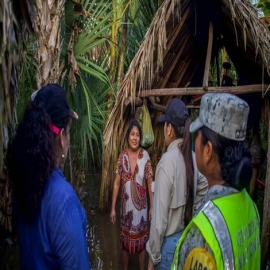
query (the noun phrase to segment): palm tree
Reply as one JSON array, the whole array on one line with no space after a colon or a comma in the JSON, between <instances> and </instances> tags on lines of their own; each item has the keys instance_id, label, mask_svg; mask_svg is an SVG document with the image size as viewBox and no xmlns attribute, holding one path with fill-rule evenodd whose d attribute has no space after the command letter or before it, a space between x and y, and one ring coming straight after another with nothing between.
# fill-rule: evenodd
<instances>
[{"instance_id":1,"label":"palm tree","mask_svg":"<svg viewBox=\"0 0 270 270\"><path fill-rule=\"evenodd\" d=\"M63 34L67 39L67 32L69 39L63 51L63 55L66 57L64 70L63 74L67 74L63 81L65 88L69 90L68 95L70 103L75 107L79 114L81 119L72 131L72 138L73 146L71 149L72 156L77 157L79 152L82 159L83 167L87 169L90 163L89 158L95 164L100 164L102 148L102 133L106 118L108 101L107 97L109 89L111 88L109 78L109 62L108 49L110 45L111 16L113 15L111 1L105 1L95 2L87 0L82 2L80 6L67 2L65 9L65 21L63 27L65 30ZM72 171L70 175L72 179Z\"/></svg>"},{"instance_id":2,"label":"palm tree","mask_svg":"<svg viewBox=\"0 0 270 270\"><path fill-rule=\"evenodd\" d=\"M61 48L62 44L60 36L60 22L63 15L64 9L64 5L67 0L49 1L33 1L27 0L26 3L28 12L30 16L32 24L34 27L34 34L36 38L37 44L35 54L35 58L38 64L38 68L36 71L36 79L37 87L39 88L49 83L54 83L59 82L59 80L63 67L60 63L60 58Z\"/></svg>"},{"instance_id":3,"label":"palm tree","mask_svg":"<svg viewBox=\"0 0 270 270\"><path fill-rule=\"evenodd\" d=\"M11 232L11 220L10 216L11 212L11 197L10 195L11 191L6 172L5 159L10 139L12 138L16 124L16 107L18 95L18 82L16 72L17 72L16 67L18 63L18 41L16 37L17 26L11 2L6 0L0 0L0 24L2 27L0 34L0 41L1 45L0 52L0 123L0 179L3 184L0 190L2 195L0 202L0 215L1 217L0 224L4 224L5 229L9 229Z\"/></svg>"}]
</instances>

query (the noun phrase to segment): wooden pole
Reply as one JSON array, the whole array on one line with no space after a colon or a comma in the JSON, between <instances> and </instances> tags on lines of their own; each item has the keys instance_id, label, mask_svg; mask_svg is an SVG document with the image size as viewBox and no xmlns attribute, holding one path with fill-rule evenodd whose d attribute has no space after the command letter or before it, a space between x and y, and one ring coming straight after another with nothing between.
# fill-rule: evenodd
<instances>
[{"instance_id":1,"label":"wooden pole","mask_svg":"<svg viewBox=\"0 0 270 270\"><path fill-rule=\"evenodd\" d=\"M180 49L176 56L174 61L169 69L166 73L166 77L162 79L162 81L160 87L163 88L165 87L174 69L176 65L179 65L179 60L181 56L183 56L182 54L184 50L185 49L188 42L189 40L187 35L184 40L183 44Z\"/></svg>"},{"instance_id":2,"label":"wooden pole","mask_svg":"<svg viewBox=\"0 0 270 270\"><path fill-rule=\"evenodd\" d=\"M153 97L149 97L149 99L152 105L150 106L153 108L164 113L166 109L166 106L158 104L155 102L155 98Z\"/></svg>"},{"instance_id":3,"label":"wooden pole","mask_svg":"<svg viewBox=\"0 0 270 270\"><path fill-rule=\"evenodd\" d=\"M124 105L126 108L129 104L134 103L136 107L139 107L143 105L143 102L141 98L137 97L136 96L134 100L129 97L130 98L126 98L124 101Z\"/></svg>"},{"instance_id":4,"label":"wooden pole","mask_svg":"<svg viewBox=\"0 0 270 270\"><path fill-rule=\"evenodd\" d=\"M203 84L203 88L206 92L208 89L208 87L209 73L211 61L212 50L213 40L213 24L211 21L209 24L209 28L208 45L206 59L204 73Z\"/></svg>"},{"instance_id":5,"label":"wooden pole","mask_svg":"<svg viewBox=\"0 0 270 270\"><path fill-rule=\"evenodd\" d=\"M166 106L158 104L155 102L154 97L149 97L151 103L150 107L156 110L164 113L166 109ZM141 108L142 104L142 102L140 103L136 103L136 107L137 107L135 115L135 119L138 120L138 116L140 112L138 114L138 109ZM188 104L185 106L190 109L199 109L200 107L200 105ZM124 105L124 109L131 103L130 99L125 99Z\"/></svg>"},{"instance_id":6,"label":"wooden pole","mask_svg":"<svg viewBox=\"0 0 270 270\"><path fill-rule=\"evenodd\" d=\"M123 23L122 40L120 56L119 62L118 67L119 65L118 73L117 86L116 88L118 92L120 88L120 85L122 82L124 75L124 63L126 51L127 35L127 16L125 13Z\"/></svg>"},{"instance_id":7,"label":"wooden pole","mask_svg":"<svg viewBox=\"0 0 270 270\"><path fill-rule=\"evenodd\" d=\"M190 95L201 95L205 94L205 92L202 87L193 87L188 88L169 88L157 89L153 89L142 91L138 94L139 97L160 96L169 96ZM229 93L237 95L249 93L261 92L266 90L268 86L268 84L260 85L262 84L258 84L256 85L235 86L225 87L209 87L208 90L209 93Z\"/></svg>"},{"instance_id":8,"label":"wooden pole","mask_svg":"<svg viewBox=\"0 0 270 270\"><path fill-rule=\"evenodd\" d=\"M172 34L173 35L168 38L168 43L167 48L165 54L165 58L169 51L175 43L175 41L178 36L180 32L180 31L185 24L188 17L190 15L191 7L189 6L185 11L182 17L180 22L177 26Z\"/></svg>"},{"instance_id":9,"label":"wooden pole","mask_svg":"<svg viewBox=\"0 0 270 270\"><path fill-rule=\"evenodd\" d=\"M219 58L218 60L219 57L217 53L216 57L216 61L217 71L217 85L220 86L220 79L219 64Z\"/></svg>"},{"instance_id":10,"label":"wooden pole","mask_svg":"<svg viewBox=\"0 0 270 270\"><path fill-rule=\"evenodd\" d=\"M268 254L269 256L270 240L270 106L266 106L268 107L268 142L267 163L267 168L265 186L264 202L263 213L263 219L261 235L261 269L266 269Z\"/></svg>"},{"instance_id":11,"label":"wooden pole","mask_svg":"<svg viewBox=\"0 0 270 270\"><path fill-rule=\"evenodd\" d=\"M110 152L109 147L104 147L103 149L102 162L102 169L103 167L102 175L100 191L99 202L99 207L100 211L106 211L104 210L108 209L109 203L109 196L110 182L114 181L113 180L113 177L112 179L111 174L113 170L112 166L113 166L113 156Z\"/></svg>"},{"instance_id":12,"label":"wooden pole","mask_svg":"<svg viewBox=\"0 0 270 270\"><path fill-rule=\"evenodd\" d=\"M256 185L256 181L258 174L258 167L257 165L253 165L253 170L252 177L250 183L250 187L249 191L250 197L254 200L255 191Z\"/></svg>"}]
</instances>

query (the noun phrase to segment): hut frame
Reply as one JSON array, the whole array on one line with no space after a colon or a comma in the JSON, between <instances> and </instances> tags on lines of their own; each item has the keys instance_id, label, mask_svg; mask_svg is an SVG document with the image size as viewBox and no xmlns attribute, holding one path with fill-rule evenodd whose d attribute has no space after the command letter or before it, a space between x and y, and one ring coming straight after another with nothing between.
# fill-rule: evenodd
<instances>
[{"instance_id":1,"label":"hut frame","mask_svg":"<svg viewBox=\"0 0 270 270\"><path fill-rule=\"evenodd\" d=\"M120 151L124 146L123 138L130 118L135 116L136 108L142 105L142 99L147 97L149 106L155 109L152 113L152 123L154 128L155 138L160 138L163 133L156 124L160 111L164 111L170 99L175 96L183 98L194 95L201 95L207 92L226 92L238 95L253 94L258 107L262 106L263 102L267 103L270 78L270 32L259 18L257 13L248 0L164 0L156 14L145 36L143 43L134 58L118 90L116 101L104 131L103 160L102 177L100 197L100 210L108 209L113 184L116 160ZM220 49L225 47L231 59L240 78L238 86L225 86L212 87L208 85L209 79L210 63L219 62L218 55ZM266 265L266 260L270 245L265 239L270 239L270 149L268 148L268 158L264 205L264 213L262 231L262 267ZM148 151L155 165L164 148L162 142L157 139ZM188 108L198 108L200 104L187 104ZM267 122L270 127L269 110L267 112ZM270 130L267 143L270 147ZM219 79L219 69L217 71Z\"/></svg>"}]
</instances>

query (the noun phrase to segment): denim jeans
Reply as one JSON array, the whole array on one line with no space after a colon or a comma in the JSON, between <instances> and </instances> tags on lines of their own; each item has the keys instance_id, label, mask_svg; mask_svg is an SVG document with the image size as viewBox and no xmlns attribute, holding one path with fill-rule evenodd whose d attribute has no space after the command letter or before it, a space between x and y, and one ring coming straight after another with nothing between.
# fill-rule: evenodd
<instances>
[{"instance_id":1,"label":"denim jeans","mask_svg":"<svg viewBox=\"0 0 270 270\"><path fill-rule=\"evenodd\" d=\"M170 268L172 261L174 253L175 248L183 232L183 231L176 233L167 237L164 237L164 240L161 249L161 262L155 266L155 269L158 270L170 270Z\"/></svg>"}]
</instances>

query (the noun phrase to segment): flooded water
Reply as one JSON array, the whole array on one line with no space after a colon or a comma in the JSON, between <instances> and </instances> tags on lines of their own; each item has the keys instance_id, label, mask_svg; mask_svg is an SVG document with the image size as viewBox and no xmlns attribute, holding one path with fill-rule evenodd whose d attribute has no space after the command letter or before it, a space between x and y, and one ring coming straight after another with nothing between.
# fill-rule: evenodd
<instances>
[{"instance_id":1,"label":"flooded water","mask_svg":"<svg viewBox=\"0 0 270 270\"><path fill-rule=\"evenodd\" d=\"M120 211L119 204L119 199L117 205L117 224L115 225L111 224L110 219L110 212L104 213L99 213L98 209L100 182L100 175L87 175L86 179L87 185L87 190L88 194L82 202L86 210L88 217L88 223L87 236L89 252L89 256L91 263L92 270L97 270L101 269L108 270L117 270L123 269L122 260L122 250L120 246L120 228L119 215ZM134 254L130 256L128 269L133 270L138 270L139 268L138 254ZM147 269L148 258L146 255L145 269Z\"/></svg>"},{"instance_id":2,"label":"flooded water","mask_svg":"<svg viewBox=\"0 0 270 270\"><path fill-rule=\"evenodd\" d=\"M122 251L120 247L120 238L119 215L120 213L119 202L117 203L118 207L117 212L118 216L116 225L112 225L110 221L110 215L109 211L106 213L99 213L98 208L100 183L101 175L86 175L85 186L81 189L83 190L82 195L84 197L81 201L87 213L88 218L87 237L89 257L91 264L91 269L96 270L119 270L123 269L122 262ZM0 270L15 270L19 269L19 248L15 237L5 233L0 234ZM138 270L139 268L138 254L134 254L130 256L128 270ZM147 269L148 257L146 253L145 269Z\"/></svg>"}]
</instances>

